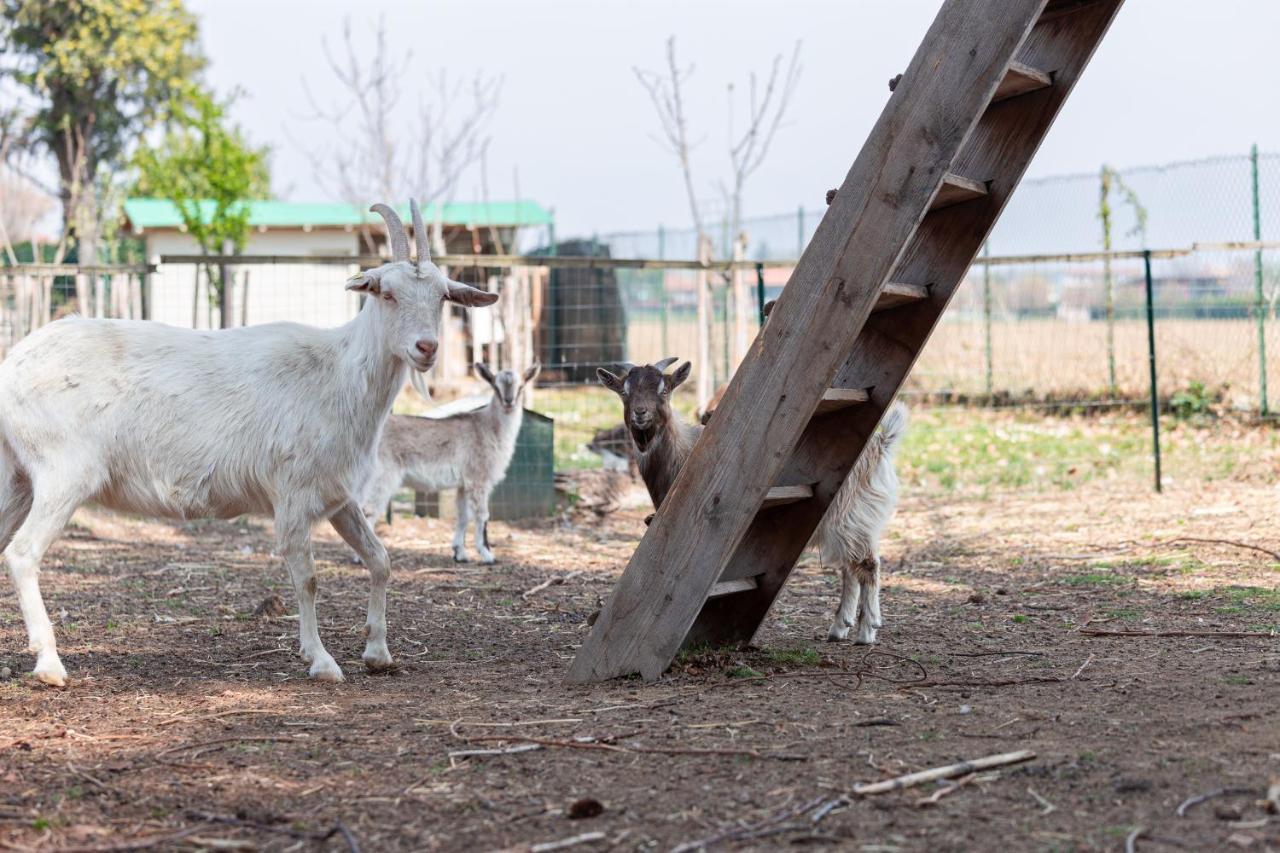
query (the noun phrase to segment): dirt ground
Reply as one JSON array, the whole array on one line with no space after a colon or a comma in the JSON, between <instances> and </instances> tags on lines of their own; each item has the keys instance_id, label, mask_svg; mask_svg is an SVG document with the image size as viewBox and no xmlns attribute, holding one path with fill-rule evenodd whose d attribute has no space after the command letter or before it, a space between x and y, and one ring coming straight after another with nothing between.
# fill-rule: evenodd
<instances>
[{"instance_id":1,"label":"dirt ground","mask_svg":"<svg viewBox=\"0 0 1280 853\"><path fill-rule=\"evenodd\" d=\"M321 634L349 678L340 686L310 683L298 658L293 598L282 568L271 556L270 527L256 522L165 525L86 511L50 554L43 583L72 683L64 690L44 688L23 675L32 665L10 584L0 594L0 849L550 850L573 841L576 849L766 849L805 844L857 850L1103 850L1139 849L1280 849L1280 817L1266 809L1267 783L1280 777L1280 561L1250 548L1186 538L1223 539L1280 551L1274 486L1236 482L1177 487L1157 497L1142 483L1097 483L1068 492L1005 492L987 496L905 497L886 545L885 627L878 650L823 641L835 599L835 582L808 558L772 613L753 650L686 655L663 680L567 688L561 681L592 613L611 588L642 530L642 510L570 517L534 526L491 525L498 566L454 565L448 557L448 522L404 519L385 532L395 565L389 611L393 675L366 676L359 661L366 581L331 531L318 532ZM1036 754L1026 763L876 796L854 796L854 784L1023 748ZM1252 637L1088 636L1080 628L1109 631L1262 632ZM275 592L285 601L282 613L254 613ZM1226 793L1176 812L1188 798L1226 788Z\"/></svg>"}]
</instances>

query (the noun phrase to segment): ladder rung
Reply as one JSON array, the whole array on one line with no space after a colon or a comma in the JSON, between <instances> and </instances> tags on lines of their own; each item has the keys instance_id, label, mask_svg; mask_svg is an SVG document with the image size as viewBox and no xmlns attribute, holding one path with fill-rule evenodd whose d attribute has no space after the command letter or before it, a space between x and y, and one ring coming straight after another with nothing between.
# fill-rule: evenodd
<instances>
[{"instance_id":1,"label":"ladder rung","mask_svg":"<svg viewBox=\"0 0 1280 853\"><path fill-rule=\"evenodd\" d=\"M988 193L984 183L952 173L947 173L944 177L942 185L929 210L935 210L984 196Z\"/></svg>"},{"instance_id":2,"label":"ladder rung","mask_svg":"<svg viewBox=\"0 0 1280 853\"><path fill-rule=\"evenodd\" d=\"M763 503L761 508L769 508L793 503L813 497L812 487L805 485L797 485L795 486L777 486L770 488Z\"/></svg>"},{"instance_id":3,"label":"ladder rung","mask_svg":"<svg viewBox=\"0 0 1280 853\"><path fill-rule=\"evenodd\" d=\"M816 414L824 414L866 402L869 398L867 391L860 389L830 388L824 392L823 397L816 410Z\"/></svg>"},{"instance_id":4,"label":"ladder rung","mask_svg":"<svg viewBox=\"0 0 1280 853\"><path fill-rule=\"evenodd\" d=\"M998 86L993 99L993 103L1017 96L1046 88L1052 85L1052 79L1050 74L1031 67L1016 61L1012 61L1009 66L1002 81Z\"/></svg>"},{"instance_id":5,"label":"ladder rung","mask_svg":"<svg viewBox=\"0 0 1280 853\"><path fill-rule=\"evenodd\" d=\"M889 282L883 288L873 308L873 313L885 310L925 299L928 297L928 290L926 286Z\"/></svg>"},{"instance_id":6,"label":"ladder rung","mask_svg":"<svg viewBox=\"0 0 1280 853\"><path fill-rule=\"evenodd\" d=\"M708 599L721 597L735 593L749 591L759 587L755 576L738 579L718 582L713 586L708 595Z\"/></svg>"}]
</instances>

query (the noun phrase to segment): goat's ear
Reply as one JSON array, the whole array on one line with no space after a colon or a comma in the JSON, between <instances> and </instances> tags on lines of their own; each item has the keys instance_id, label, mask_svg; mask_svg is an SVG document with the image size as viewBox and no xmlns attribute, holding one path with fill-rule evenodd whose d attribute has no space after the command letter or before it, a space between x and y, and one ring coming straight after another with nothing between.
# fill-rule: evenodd
<instances>
[{"instance_id":1,"label":"goat's ear","mask_svg":"<svg viewBox=\"0 0 1280 853\"><path fill-rule=\"evenodd\" d=\"M490 305L496 302L499 298L497 293L492 293L478 289L468 285L450 280L447 284L447 290L445 298L449 301L469 307L481 307Z\"/></svg>"},{"instance_id":2,"label":"goat's ear","mask_svg":"<svg viewBox=\"0 0 1280 853\"><path fill-rule=\"evenodd\" d=\"M602 385L621 395L623 392L624 382L623 378L618 376L603 368L597 368L597 376Z\"/></svg>"},{"instance_id":3,"label":"goat's ear","mask_svg":"<svg viewBox=\"0 0 1280 853\"><path fill-rule=\"evenodd\" d=\"M378 295L381 289L380 282L380 272L376 270L367 270L358 273L347 280L345 290Z\"/></svg>"},{"instance_id":4,"label":"goat's ear","mask_svg":"<svg viewBox=\"0 0 1280 853\"><path fill-rule=\"evenodd\" d=\"M494 385L495 381L495 377L491 370L483 362L477 362L473 365L477 374L489 384Z\"/></svg>"},{"instance_id":5,"label":"goat's ear","mask_svg":"<svg viewBox=\"0 0 1280 853\"><path fill-rule=\"evenodd\" d=\"M526 370L522 378L522 385L526 385L532 381L537 376L540 371L541 364L535 361L533 365Z\"/></svg>"},{"instance_id":6,"label":"goat's ear","mask_svg":"<svg viewBox=\"0 0 1280 853\"><path fill-rule=\"evenodd\" d=\"M671 374L667 378L666 384L668 393L674 390L680 385L688 379L691 371L691 362L687 361Z\"/></svg>"}]
</instances>

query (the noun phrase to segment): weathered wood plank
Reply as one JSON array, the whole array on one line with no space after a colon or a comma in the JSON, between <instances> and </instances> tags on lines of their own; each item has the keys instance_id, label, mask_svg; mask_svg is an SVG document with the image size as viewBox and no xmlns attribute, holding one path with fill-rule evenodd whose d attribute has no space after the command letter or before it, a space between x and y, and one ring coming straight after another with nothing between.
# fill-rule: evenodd
<instances>
[{"instance_id":1,"label":"weathered wood plank","mask_svg":"<svg viewBox=\"0 0 1280 853\"><path fill-rule=\"evenodd\" d=\"M570 682L592 681L635 672L651 680L663 672L687 636L705 602L758 515L770 520L755 529L775 528L798 512L806 525L779 531L791 554L786 566L769 564L771 584L714 602L731 615L744 610L753 632L761 614L739 604L756 599L770 603L829 500L803 500L761 515L758 511L770 486L797 480L778 477L829 386L860 387L832 380L968 135L989 103L1011 60L1044 6L1045 0L949 0L943 6L801 258L766 327L756 339L718 407L723 415L712 419L567 674ZM851 418L820 418L813 423L875 422L891 395L876 390L877 406L855 407Z\"/></svg>"},{"instance_id":2,"label":"weathered wood plank","mask_svg":"<svg viewBox=\"0 0 1280 853\"><path fill-rule=\"evenodd\" d=\"M814 414L826 414L845 409L851 406L867 402L869 395L865 389L853 388L829 388L824 393L821 401L816 409Z\"/></svg>"},{"instance_id":3,"label":"weathered wood plank","mask_svg":"<svg viewBox=\"0 0 1280 853\"><path fill-rule=\"evenodd\" d=\"M811 487L803 485L790 485L788 486L774 486L769 489L761 505L761 509L768 509L807 500L813 497L813 491Z\"/></svg>"},{"instance_id":4,"label":"weathered wood plank","mask_svg":"<svg viewBox=\"0 0 1280 853\"><path fill-rule=\"evenodd\" d=\"M888 282L885 286L872 312L876 313L906 304L920 301L928 298L929 293L927 286Z\"/></svg>"},{"instance_id":5,"label":"weathered wood plank","mask_svg":"<svg viewBox=\"0 0 1280 853\"><path fill-rule=\"evenodd\" d=\"M944 178L941 188L933 200L930 210L934 211L957 204L981 198L987 194L987 189L985 183L954 173L947 173Z\"/></svg>"},{"instance_id":6,"label":"weathered wood plank","mask_svg":"<svg viewBox=\"0 0 1280 853\"><path fill-rule=\"evenodd\" d=\"M758 585L757 581L753 578L741 578L734 580L719 582L714 585L708 595L709 599L719 598L724 596L756 589Z\"/></svg>"},{"instance_id":7,"label":"weathered wood plank","mask_svg":"<svg viewBox=\"0 0 1280 853\"><path fill-rule=\"evenodd\" d=\"M993 103L1042 89L1052 85L1052 75L1014 60L1010 65L993 98Z\"/></svg>"}]
</instances>

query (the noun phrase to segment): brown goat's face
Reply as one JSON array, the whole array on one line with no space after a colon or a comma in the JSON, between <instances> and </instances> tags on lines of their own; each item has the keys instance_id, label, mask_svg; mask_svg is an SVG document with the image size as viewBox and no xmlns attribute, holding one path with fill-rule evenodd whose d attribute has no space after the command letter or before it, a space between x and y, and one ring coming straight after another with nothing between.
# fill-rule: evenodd
<instances>
[{"instance_id":1,"label":"brown goat's face","mask_svg":"<svg viewBox=\"0 0 1280 853\"><path fill-rule=\"evenodd\" d=\"M672 415L669 403L670 394L687 379L692 366L688 361L671 374L663 374L662 370L676 359L667 359L654 365L633 366L618 376L602 368L596 370L601 383L619 395L624 404L624 421L639 450L645 451L654 438L666 425Z\"/></svg>"}]
</instances>

